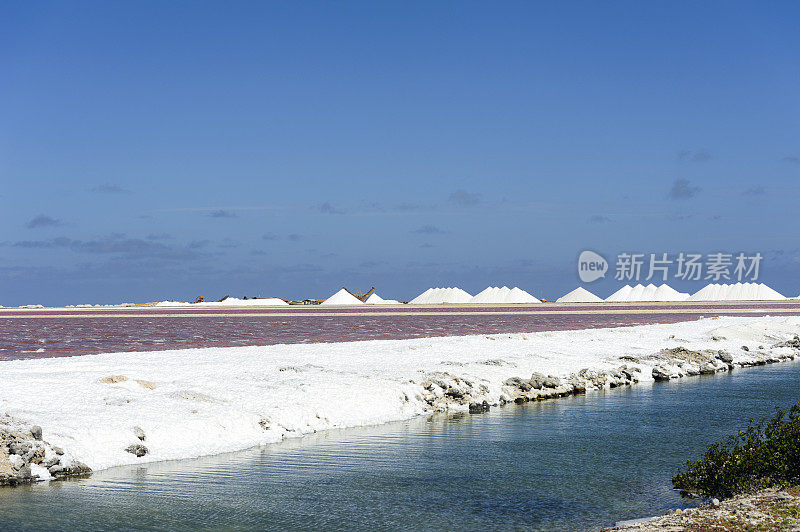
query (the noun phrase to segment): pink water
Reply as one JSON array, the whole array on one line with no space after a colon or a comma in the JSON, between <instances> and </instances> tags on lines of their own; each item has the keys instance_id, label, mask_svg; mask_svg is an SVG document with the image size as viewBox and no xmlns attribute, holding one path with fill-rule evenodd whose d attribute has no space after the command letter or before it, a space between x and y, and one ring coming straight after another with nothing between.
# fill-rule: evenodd
<instances>
[{"instance_id":1,"label":"pink water","mask_svg":"<svg viewBox=\"0 0 800 532\"><path fill-rule=\"evenodd\" d=\"M493 309L469 309L468 313L451 310L379 314L371 310L352 315L333 312L219 311L208 312L144 311L131 312L105 311L86 313L55 311L37 312L33 319L30 312L4 311L0 314L0 360L86 355L96 353L299 343L336 342L381 339L399 339L454 335L511 333L608 327L658 323L671 323L696 319L702 315L677 308L655 313L642 313L642 309L627 307L625 313L604 313L595 306L591 312L567 314L553 312L553 307L534 312L529 308L502 314L491 313ZM741 315L741 308L704 308L708 315ZM800 305L782 311L800 315ZM764 308L763 314L768 314L775 306Z\"/></svg>"}]
</instances>

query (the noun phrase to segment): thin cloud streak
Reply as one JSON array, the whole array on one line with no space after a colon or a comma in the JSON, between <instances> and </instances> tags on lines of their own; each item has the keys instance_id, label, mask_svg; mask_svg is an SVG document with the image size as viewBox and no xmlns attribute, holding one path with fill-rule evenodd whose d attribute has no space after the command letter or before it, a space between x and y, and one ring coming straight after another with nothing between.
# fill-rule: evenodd
<instances>
[{"instance_id":1,"label":"thin cloud streak","mask_svg":"<svg viewBox=\"0 0 800 532\"><path fill-rule=\"evenodd\" d=\"M54 227L63 225L62 221L43 214L40 214L35 217L28 222L27 221L26 227L29 229L35 229L49 227Z\"/></svg>"},{"instance_id":2,"label":"thin cloud streak","mask_svg":"<svg viewBox=\"0 0 800 532\"><path fill-rule=\"evenodd\" d=\"M700 187L691 186L690 182L685 179L676 179L674 182L669 192L669 197L674 200L681 200L693 198L702 190Z\"/></svg>"},{"instance_id":3,"label":"thin cloud streak","mask_svg":"<svg viewBox=\"0 0 800 532\"><path fill-rule=\"evenodd\" d=\"M118 185L114 184L106 183L107 184L102 184L92 188L90 192L105 194L126 194L131 192Z\"/></svg>"}]
</instances>

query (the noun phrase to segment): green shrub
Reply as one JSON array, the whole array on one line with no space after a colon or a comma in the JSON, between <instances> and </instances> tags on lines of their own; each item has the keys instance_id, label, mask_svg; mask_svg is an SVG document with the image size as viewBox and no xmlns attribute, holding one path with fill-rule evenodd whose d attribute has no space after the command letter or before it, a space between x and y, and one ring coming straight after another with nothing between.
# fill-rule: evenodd
<instances>
[{"instance_id":1,"label":"green shrub","mask_svg":"<svg viewBox=\"0 0 800 532\"><path fill-rule=\"evenodd\" d=\"M680 472L673 477L673 485L685 495L728 497L743 492L771 486L800 483L800 403L792 406L788 413L778 409L775 416L766 423L751 424L748 428L722 442L711 445L701 460L688 462L686 471Z\"/></svg>"}]
</instances>

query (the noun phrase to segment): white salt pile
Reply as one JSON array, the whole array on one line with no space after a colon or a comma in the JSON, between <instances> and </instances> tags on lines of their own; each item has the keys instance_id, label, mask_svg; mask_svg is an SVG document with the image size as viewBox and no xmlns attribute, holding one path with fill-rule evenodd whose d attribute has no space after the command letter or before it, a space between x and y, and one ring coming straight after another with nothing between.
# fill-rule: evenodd
<instances>
[{"instance_id":1,"label":"white salt pile","mask_svg":"<svg viewBox=\"0 0 800 532\"><path fill-rule=\"evenodd\" d=\"M623 302L628 301L628 297L633 289L631 286L627 284L621 288L605 299L606 302Z\"/></svg>"},{"instance_id":2,"label":"white salt pile","mask_svg":"<svg viewBox=\"0 0 800 532\"><path fill-rule=\"evenodd\" d=\"M510 292L507 298L506 303L541 303L541 301L533 296L527 292L515 286Z\"/></svg>"},{"instance_id":3,"label":"white salt pile","mask_svg":"<svg viewBox=\"0 0 800 532\"><path fill-rule=\"evenodd\" d=\"M510 289L506 286L500 287L488 287L470 299L469 303L497 304L520 303L538 303L542 302L527 292L517 287Z\"/></svg>"},{"instance_id":4,"label":"white salt pile","mask_svg":"<svg viewBox=\"0 0 800 532\"><path fill-rule=\"evenodd\" d=\"M471 298L470 303L495 303L500 302L510 290L506 285L501 288L495 287L488 287Z\"/></svg>"},{"instance_id":5,"label":"white salt pile","mask_svg":"<svg viewBox=\"0 0 800 532\"><path fill-rule=\"evenodd\" d=\"M470 294L457 287L438 288L430 288L409 302L412 304L425 304L468 303L473 298Z\"/></svg>"},{"instance_id":6,"label":"white salt pile","mask_svg":"<svg viewBox=\"0 0 800 532\"><path fill-rule=\"evenodd\" d=\"M655 302L684 301L689 298L689 294L679 292L668 285L664 284L657 286L650 284L646 286L638 284L634 287L626 285L605 300L607 302Z\"/></svg>"},{"instance_id":7,"label":"white salt pile","mask_svg":"<svg viewBox=\"0 0 800 532\"><path fill-rule=\"evenodd\" d=\"M602 302L604 300L582 287L578 287L555 301L558 303L589 303Z\"/></svg>"},{"instance_id":8,"label":"white salt pile","mask_svg":"<svg viewBox=\"0 0 800 532\"><path fill-rule=\"evenodd\" d=\"M222 301L213 301L197 303L193 303L174 301L163 301L155 304L156 307L186 307L184 306L201 307L252 306L258 307L283 306L289 305L285 300L278 298L265 298L245 299L231 298L229 297Z\"/></svg>"},{"instance_id":9,"label":"white salt pile","mask_svg":"<svg viewBox=\"0 0 800 532\"><path fill-rule=\"evenodd\" d=\"M380 305L397 304L401 303L399 301L391 299L384 299L380 297L377 293L373 293L366 299L365 303L367 304Z\"/></svg>"},{"instance_id":10,"label":"white salt pile","mask_svg":"<svg viewBox=\"0 0 800 532\"><path fill-rule=\"evenodd\" d=\"M187 306L191 306L192 304L188 302L174 301L167 300L167 301L156 302L154 306L159 307L174 307Z\"/></svg>"},{"instance_id":11,"label":"white salt pile","mask_svg":"<svg viewBox=\"0 0 800 532\"><path fill-rule=\"evenodd\" d=\"M657 289L654 296L654 301L687 301L691 294L679 292L666 284L662 284Z\"/></svg>"},{"instance_id":12,"label":"white salt pile","mask_svg":"<svg viewBox=\"0 0 800 532\"><path fill-rule=\"evenodd\" d=\"M331 296L321 303L321 305L360 305L365 303L363 302L348 292L346 289L343 288Z\"/></svg>"},{"instance_id":13,"label":"white salt pile","mask_svg":"<svg viewBox=\"0 0 800 532\"><path fill-rule=\"evenodd\" d=\"M764 284L749 283L721 284L711 283L690 297L688 301L766 301L785 300L786 297Z\"/></svg>"}]
</instances>

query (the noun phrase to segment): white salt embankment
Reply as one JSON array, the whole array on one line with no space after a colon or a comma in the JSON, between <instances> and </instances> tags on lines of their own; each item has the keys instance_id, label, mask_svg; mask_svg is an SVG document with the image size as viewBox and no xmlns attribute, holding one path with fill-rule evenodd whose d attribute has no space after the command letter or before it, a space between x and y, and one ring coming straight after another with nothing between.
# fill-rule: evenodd
<instances>
[{"instance_id":1,"label":"white salt embankment","mask_svg":"<svg viewBox=\"0 0 800 532\"><path fill-rule=\"evenodd\" d=\"M548 399L592 390L726 371L735 367L775 362L800 355L800 317L723 317L672 324L520 334L495 334L434 338L138 352L0 362L0 477L7 483L107 468L118 465L193 457L239 450L327 429L382 423L435 412L480 411L505 403Z\"/></svg>"},{"instance_id":2,"label":"white salt embankment","mask_svg":"<svg viewBox=\"0 0 800 532\"><path fill-rule=\"evenodd\" d=\"M186 307L188 306L201 308L216 307L250 306L255 307L285 306L289 304L285 300L278 298L261 298L241 299L229 297L221 301L216 301L193 303L174 301L163 301L155 304L156 307Z\"/></svg>"}]
</instances>

